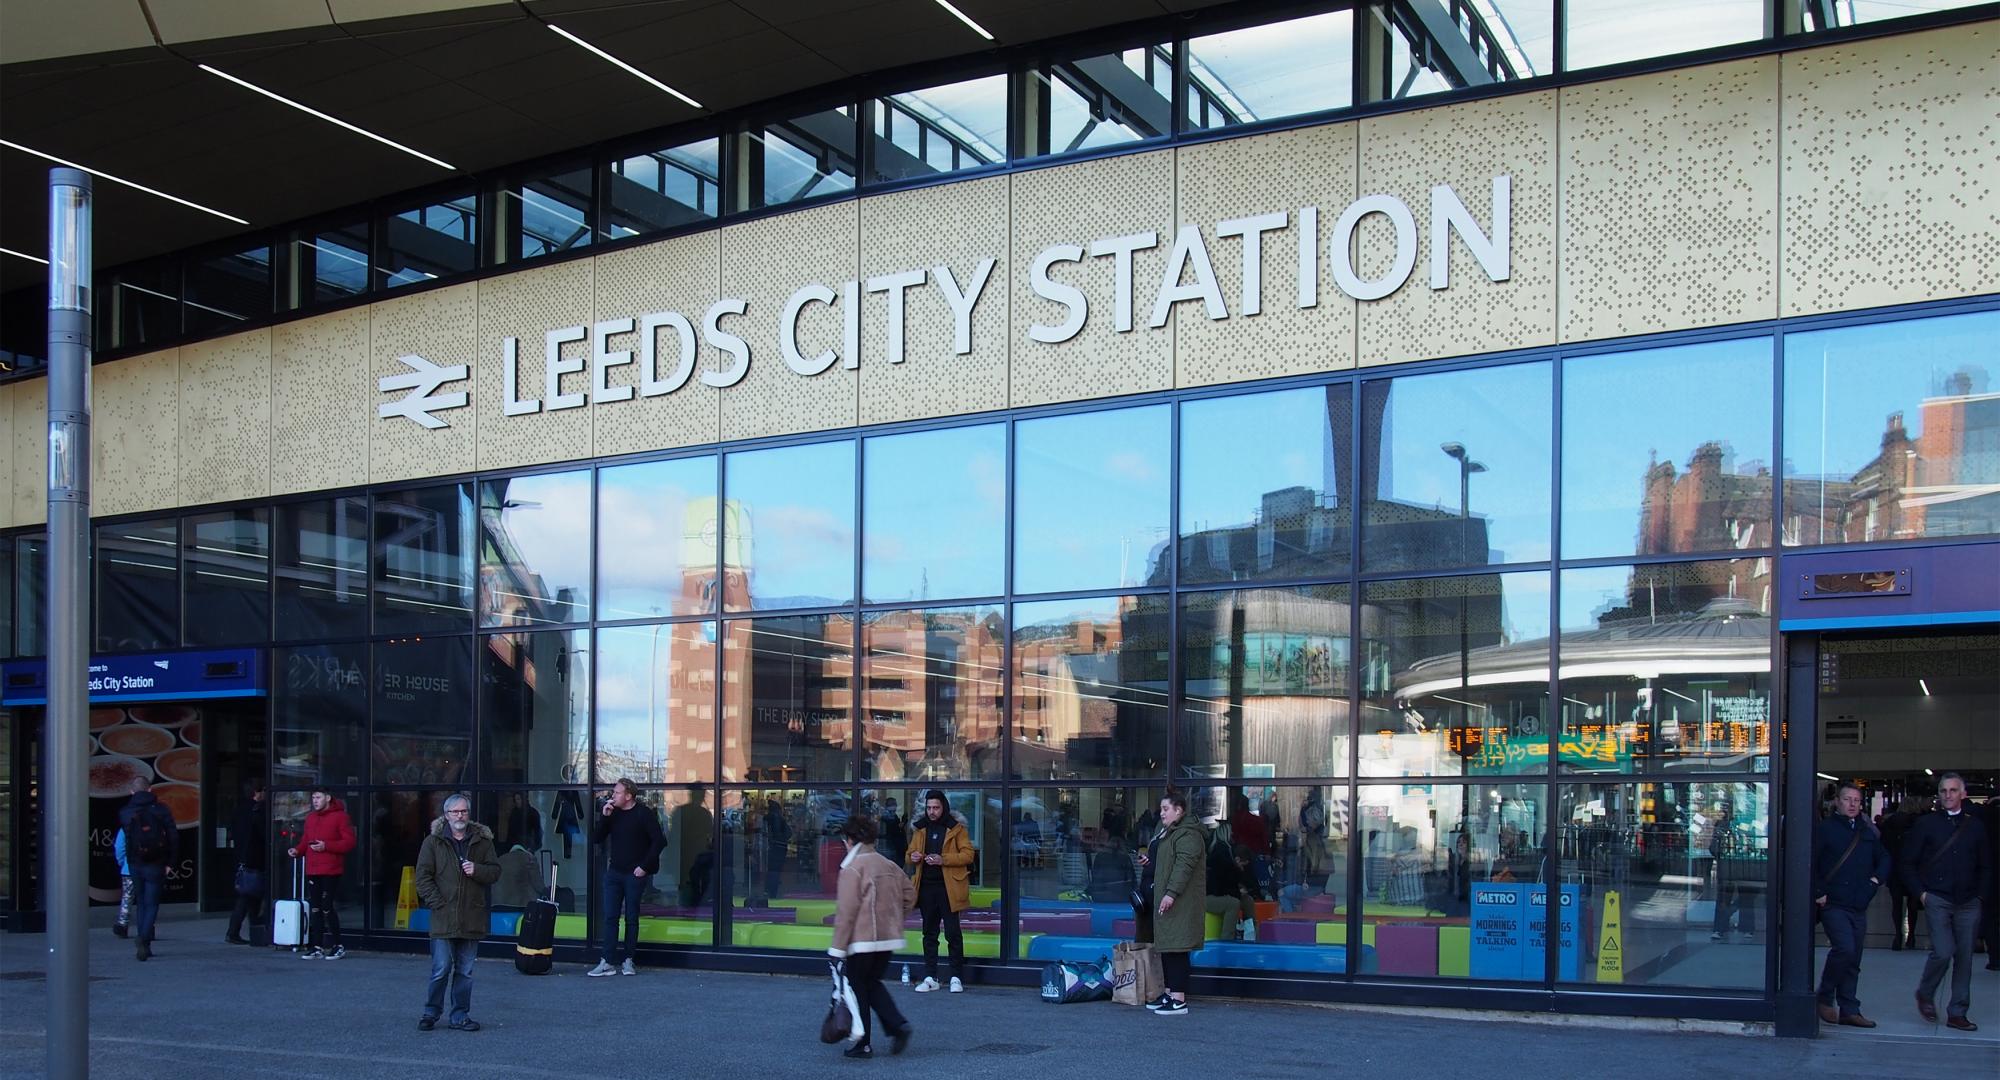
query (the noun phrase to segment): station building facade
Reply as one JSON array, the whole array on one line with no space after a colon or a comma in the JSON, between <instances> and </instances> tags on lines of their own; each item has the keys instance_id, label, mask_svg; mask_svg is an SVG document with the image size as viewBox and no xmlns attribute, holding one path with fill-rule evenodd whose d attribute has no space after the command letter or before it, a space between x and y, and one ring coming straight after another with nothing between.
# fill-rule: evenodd
<instances>
[{"instance_id":1,"label":"station building facade","mask_svg":"<svg viewBox=\"0 0 2000 1080\"><path fill-rule=\"evenodd\" d=\"M1217 919L1196 969L1220 989L1277 996L1759 1020L1809 1032L1813 934L1802 877L1841 682L1823 634L1925 630L1924 649L1957 656L1968 743L1935 749L1991 796L1994 725L1979 672L2000 623L2000 149L2000 25L1989 17L1839 37L1804 33L1546 79L1521 37L1487 43L1487 83L1429 100L1405 48L1403 92L1355 107L1349 62L1254 51L1240 34L1352 41L1378 12L1363 6L1203 36L1149 38L662 139L258 238L241 252L110 271L100 285L93 404L94 803L140 770L199 828L170 900L228 905L228 818L242 780L268 780L282 833L321 785L343 800L361 837L340 891L344 921L387 947L423 932L408 870L444 795L465 788L508 854L495 904L518 910L555 864L565 952L591 958L595 796L620 776L638 780L671 832L641 937L658 963L803 970L827 947L837 824L858 809L908 822L929 788L945 790L979 850L967 937L980 979L1011 982L1129 935L1133 858L1169 785L1249 851L1272 899L1249 943ZM8 811L4 893L18 920L35 911L42 637L44 381L0 383L0 444L10 449L0 528Z\"/></svg>"}]
</instances>

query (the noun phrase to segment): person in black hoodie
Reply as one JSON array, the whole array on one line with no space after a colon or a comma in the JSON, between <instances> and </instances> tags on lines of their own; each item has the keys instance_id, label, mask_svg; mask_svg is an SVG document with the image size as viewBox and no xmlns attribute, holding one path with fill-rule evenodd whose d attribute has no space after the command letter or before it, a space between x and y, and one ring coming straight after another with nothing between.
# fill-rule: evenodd
<instances>
[{"instance_id":1,"label":"person in black hoodie","mask_svg":"<svg viewBox=\"0 0 2000 1080\"><path fill-rule=\"evenodd\" d=\"M611 795L605 800L593 829L593 841L606 851L606 868L601 882L603 926L601 960L587 975L595 978L615 974L636 975L634 957L638 940L640 900L651 877L658 873L660 856L667 843L656 811L638 800L635 781L623 778L615 782ZM621 912L625 922L624 957L620 964L617 933Z\"/></svg>"},{"instance_id":2,"label":"person in black hoodie","mask_svg":"<svg viewBox=\"0 0 2000 1080\"><path fill-rule=\"evenodd\" d=\"M1871 1029L1877 1024L1861 1013L1857 993L1862 948L1866 932L1866 912L1877 890L1890 875L1891 860L1879 834L1861 815L1863 795L1857 786L1841 785L1834 801L1834 814L1816 823L1812 850L1813 896L1830 945L1818 989L1818 1011L1823 1022Z\"/></svg>"},{"instance_id":3,"label":"person in black hoodie","mask_svg":"<svg viewBox=\"0 0 2000 1080\"><path fill-rule=\"evenodd\" d=\"M1977 1031L1977 1025L1969 1019L1972 949L1980 918L1981 894L1989 872L1989 851L1983 823L1965 806L1965 781L1956 773L1944 773L1939 778L1937 811L1925 816L1911 830L1903 846L1899 869L1908 891L1922 902L1930 934L1930 951L1916 995L1918 1008L1925 1020L1936 1023L1935 997L1947 966L1952 969L1952 993L1947 1005L1946 1026L1961 1031Z\"/></svg>"},{"instance_id":4,"label":"person in black hoodie","mask_svg":"<svg viewBox=\"0 0 2000 1080\"><path fill-rule=\"evenodd\" d=\"M224 940L227 944L244 945L253 944L242 933L246 916L253 916L252 923L261 923L264 898L268 891L268 812L263 781L254 779L246 782L234 816L232 839L238 866L241 871L253 872L258 884L265 887L247 894L243 892L240 883Z\"/></svg>"},{"instance_id":5,"label":"person in black hoodie","mask_svg":"<svg viewBox=\"0 0 2000 1080\"><path fill-rule=\"evenodd\" d=\"M1890 891L1892 920L1891 949L1897 951L1915 947L1916 930L1921 919L1921 906L1915 896L1907 891L1900 874L1893 873L1887 883ZM1900 861L1901 848L1910 830L1924 813L1925 800L1912 796L1903 799L1895 811L1881 823L1882 837L1893 861Z\"/></svg>"}]
</instances>

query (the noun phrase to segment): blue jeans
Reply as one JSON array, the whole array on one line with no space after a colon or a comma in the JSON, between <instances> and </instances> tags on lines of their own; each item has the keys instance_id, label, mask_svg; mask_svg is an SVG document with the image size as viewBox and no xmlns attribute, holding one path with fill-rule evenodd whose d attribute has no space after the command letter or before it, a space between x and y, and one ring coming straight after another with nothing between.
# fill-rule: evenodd
<instances>
[{"instance_id":1,"label":"blue jeans","mask_svg":"<svg viewBox=\"0 0 2000 1080\"><path fill-rule=\"evenodd\" d=\"M1916 996L1925 1001L1934 1001L1947 967L1951 969L1951 996L1946 1006L1947 1016L1965 1017L1969 1011L1974 939L1980 923L1981 903L1977 897L1958 903L1933 892L1923 904L1930 934L1930 948Z\"/></svg>"},{"instance_id":2,"label":"blue jeans","mask_svg":"<svg viewBox=\"0 0 2000 1080\"><path fill-rule=\"evenodd\" d=\"M447 983L451 990L451 1008L448 1023L459 1024L468 1019L472 992L472 972L479 942L475 939L433 938L431 942L431 970L424 1016L435 1020L444 1012Z\"/></svg>"},{"instance_id":3,"label":"blue jeans","mask_svg":"<svg viewBox=\"0 0 2000 1080\"><path fill-rule=\"evenodd\" d=\"M138 942L149 943L154 940L156 923L165 881L165 866L132 863L134 936Z\"/></svg>"},{"instance_id":4,"label":"blue jeans","mask_svg":"<svg viewBox=\"0 0 2000 1080\"><path fill-rule=\"evenodd\" d=\"M602 918L601 957L605 962L615 964L634 955L638 941L640 899L650 880L650 876L636 876L628 871L622 874L606 868L601 887L601 912ZM625 922L624 951L622 957L618 950L618 929L621 912Z\"/></svg>"},{"instance_id":5,"label":"blue jeans","mask_svg":"<svg viewBox=\"0 0 2000 1080\"><path fill-rule=\"evenodd\" d=\"M1866 930L1866 912L1830 905L1819 909L1821 921L1829 942L1829 947L1818 989L1818 998L1821 1004L1838 1006L1839 1016L1846 1017L1859 1014L1858 987L1862 946Z\"/></svg>"}]
</instances>

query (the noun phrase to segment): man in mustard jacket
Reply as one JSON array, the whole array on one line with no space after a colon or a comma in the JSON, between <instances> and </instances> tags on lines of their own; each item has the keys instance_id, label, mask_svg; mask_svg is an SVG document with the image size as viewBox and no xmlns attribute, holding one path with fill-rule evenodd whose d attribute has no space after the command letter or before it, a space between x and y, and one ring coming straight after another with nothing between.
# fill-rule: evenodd
<instances>
[{"instance_id":1,"label":"man in mustard jacket","mask_svg":"<svg viewBox=\"0 0 2000 1080\"><path fill-rule=\"evenodd\" d=\"M914 867L916 907L921 913L926 967L924 979L913 988L921 994L941 989L937 977L939 926L943 925L950 952L952 970L948 988L951 993L963 993L964 947L958 913L970 906L969 871L975 856L965 827L950 811L943 791L934 788L925 795L925 814L910 833L905 860Z\"/></svg>"}]
</instances>

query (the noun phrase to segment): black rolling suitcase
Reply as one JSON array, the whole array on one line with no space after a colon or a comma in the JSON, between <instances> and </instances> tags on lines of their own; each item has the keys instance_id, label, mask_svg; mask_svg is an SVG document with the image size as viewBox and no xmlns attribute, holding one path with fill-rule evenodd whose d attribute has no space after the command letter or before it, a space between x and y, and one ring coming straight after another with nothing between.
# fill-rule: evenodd
<instances>
[{"instance_id":1,"label":"black rolling suitcase","mask_svg":"<svg viewBox=\"0 0 2000 1080\"><path fill-rule=\"evenodd\" d=\"M544 975L551 970L553 955L553 946L558 908L554 900L555 883L557 867L551 857L548 877L550 892L548 899L537 897L526 906L520 921L517 936L515 963L518 971L528 975Z\"/></svg>"}]
</instances>

